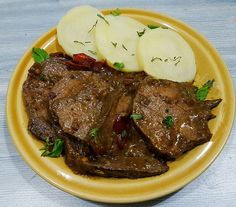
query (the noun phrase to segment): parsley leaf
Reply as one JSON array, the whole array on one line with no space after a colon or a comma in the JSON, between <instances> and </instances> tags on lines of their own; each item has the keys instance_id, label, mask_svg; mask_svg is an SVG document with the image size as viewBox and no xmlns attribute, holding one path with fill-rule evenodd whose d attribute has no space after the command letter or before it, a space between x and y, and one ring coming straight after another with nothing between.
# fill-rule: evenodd
<instances>
[{"instance_id":1,"label":"parsley leaf","mask_svg":"<svg viewBox=\"0 0 236 207\"><path fill-rule=\"evenodd\" d=\"M86 45L82 42L76 40L72 42L77 43L78 43L84 46Z\"/></svg>"},{"instance_id":2,"label":"parsley leaf","mask_svg":"<svg viewBox=\"0 0 236 207\"><path fill-rule=\"evenodd\" d=\"M169 128L169 127L173 126L174 122L174 120L172 116L171 115L167 115L163 120L162 122L165 126Z\"/></svg>"},{"instance_id":3,"label":"parsley leaf","mask_svg":"<svg viewBox=\"0 0 236 207\"><path fill-rule=\"evenodd\" d=\"M39 77L39 80L44 81L44 82L47 81L47 78L45 74L41 73Z\"/></svg>"},{"instance_id":4,"label":"parsley leaf","mask_svg":"<svg viewBox=\"0 0 236 207\"><path fill-rule=\"evenodd\" d=\"M206 98L208 94L209 90L213 85L214 80L208 80L202 87L197 90L196 95L197 99L200 101L204 101Z\"/></svg>"},{"instance_id":5,"label":"parsley leaf","mask_svg":"<svg viewBox=\"0 0 236 207\"><path fill-rule=\"evenodd\" d=\"M120 70L124 68L125 67L124 63L120 62L119 64L119 62L115 62L113 65L116 69Z\"/></svg>"},{"instance_id":6,"label":"parsley leaf","mask_svg":"<svg viewBox=\"0 0 236 207\"><path fill-rule=\"evenodd\" d=\"M98 54L94 51L90 50L87 51L94 55L96 55Z\"/></svg>"},{"instance_id":7,"label":"parsley leaf","mask_svg":"<svg viewBox=\"0 0 236 207\"><path fill-rule=\"evenodd\" d=\"M120 9L118 8L117 8L110 13L114 16L119 16L121 13Z\"/></svg>"},{"instance_id":8,"label":"parsley leaf","mask_svg":"<svg viewBox=\"0 0 236 207\"><path fill-rule=\"evenodd\" d=\"M147 24L148 28L153 29L159 28L161 26L152 25L148 25Z\"/></svg>"},{"instance_id":9,"label":"parsley leaf","mask_svg":"<svg viewBox=\"0 0 236 207\"><path fill-rule=\"evenodd\" d=\"M122 44L122 48L126 50L127 51L128 51L124 44Z\"/></svg>"},{"instance_id":10,"label":"parsley leaf","mask_svg":"<svg viewBox=\"0 0 236 207\"><path fill-rule=\"evenodd\" d=\"M117 42L111 42L114 47L116 48L117 44Z\"/></svg>"},{"instance_id":11,"label":"parsley leaf","mask_svg":"<svg viewBox=\"0 0 236 207\"><path fill-rule=\"evenodd\" d=\"M47 52L43 49L37 48L32 48L32 56L35 62L40 63L44 61L49 58L49 56Z\"/></svg>"},{"instance_id":12,"label":"parsley leaf","mask_svg":"<svg viewBox=\"0 0 236 207\"><path fill-rule=\"evenodd\" d=\"M46 157L50 157L55 158L60 156L62 152L63 148L63 141L59 138L56 139L54 144L49 141L49 138L47 138L46 141L44 148L43 148L39 150L43 150L42 154L40 155ZM53 148L51 151L51 147L53 146Z\"/></svg>"},{"instance_id":13,"label":"parsley leaf","mask_svg":"<svg viewBox=\"0 0 236 207\"><path fill-rule=\"evenodd\" d=\"M94 128L90 130L89 134L91 138L96 139L98 137L99 129L100 128Z\"/></svg>"},{"instance_id":14,"label":"parsley leaf","mask_svg":"<svg viewBox=\"0 0 236 207\"><path fill-rule=\"evenodd\" d=\"M98 21L97 19L95 23L88 32L89 33L95 28L98 22Z\"/></svg>"},{"instance_id":15,"label":"parsley leaf","mask_svg":"<svg viewBox=\"0 0 236 207\"><path fill-rule=\"evenodd\" d=\"M143 117L143 115L139 114L132 114L131 113L130 118L134 120L142 119Z\"/></svg>"},{"instance_id":16,"label":"parsley leaf","mask_svg":"<svg viewBox=\"0 0 236 207\"><path fill-rule=\"evenodd\" d=\"M109 25L111 25L109 23L102 15L98 14L96 15L103 20Z\"/></svg>"}]
</instances>

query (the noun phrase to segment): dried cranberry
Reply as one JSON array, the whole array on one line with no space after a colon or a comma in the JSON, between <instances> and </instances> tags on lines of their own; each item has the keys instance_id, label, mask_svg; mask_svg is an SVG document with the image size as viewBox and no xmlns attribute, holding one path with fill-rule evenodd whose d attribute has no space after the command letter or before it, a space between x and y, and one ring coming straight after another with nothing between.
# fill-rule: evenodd
<instances>
[{"instance_id":1,"label":"dried cranberry","mask_svg":"<svg viewBox=\"0 0 236 207\"><path fill-rule=\"evenodd\" d=\"M113 124L113 130L116 134L120 134L125 130L129 128L130 121L129 116L121 116L119 115L115 120Z\"/></svg>"}]
</instances>

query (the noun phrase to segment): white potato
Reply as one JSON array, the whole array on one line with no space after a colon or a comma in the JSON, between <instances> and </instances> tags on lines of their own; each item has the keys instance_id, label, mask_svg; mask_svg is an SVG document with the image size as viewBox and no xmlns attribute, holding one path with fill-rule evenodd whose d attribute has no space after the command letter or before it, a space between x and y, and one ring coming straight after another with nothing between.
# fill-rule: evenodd
<instances>
[{"instance_id":1,"label":"white potato","mask_svg":"<svg viewBox=\"0 0 236 207\"><path fill-rule=\"evenodd\" d=\"M180 82L185 82L193 80L195 75L196 71L195 57L193 51L189 45L179 34L174 31L170 29L165 29L160 28L147 31L140 39L137 53L140 66L143 67L145 72L151 76L158 79L166 79L175 81Z\"/></svg>"},{"instance_id":2,"label":"white potato","mask_svg":"<svg viewBox=\"0 0 236 207\"><path fill-rule=\"evenodd\" d=\"M138 64L136 53L138 42L140 38L137 32L141 32L148 29L146 26L135 20L131 18L124 16L116 16L109 15L105 16L105 21L101 18L96 26L95 33L95 40L97 48L103 59L105 59L110 66L114 68L119 69L113 65L116 63L124 65L120 68L121 71L128 72L142 71L142 68Z\"/></svg>"},{"instance_id":3,"label":"white potato","mask_svg":"<svg viewBox=\"0 0 236 207\"><path fill-rule=\"evenodd\" d=\"M95 43L94 31L99 18L97 14L102 15L100 11L90 6L82 6L71 9L66 14L59 22L57 26L57 35L58 41L67 54L71 56L78 53L84 53L98 60L100 59Z\"/></svg>"}]
</instances>

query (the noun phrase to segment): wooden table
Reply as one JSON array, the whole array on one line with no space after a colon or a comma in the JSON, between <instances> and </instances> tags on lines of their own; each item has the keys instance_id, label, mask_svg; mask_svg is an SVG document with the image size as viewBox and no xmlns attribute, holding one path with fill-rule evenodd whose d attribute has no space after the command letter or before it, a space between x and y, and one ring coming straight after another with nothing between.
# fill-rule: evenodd
<instances>
[{"instance_id":1,"label":"wooden table","mask_svg":"<svg viewBox=\"0 0 236 207\"><path fill-rule=\"evenodd\" d=\"M113 0L83 0L79 1L75 0L42 0L38 1L32 0L0 0L0 112L0 206L4 207L9 206L32 207L39 206L52 207L67 206L71 207L76 206L111 206L87 201L81 199L68 194L52 186L42 179L22 160L10 138L7 127L5 115L5 99L7 91L7 86L13 71L19 59L27 48L43 33L52 27L56 25L58 21L67 10L77 5L88 4L96 7L100 9L114 7L135 7L164 13L184 21L195 28L204 35L213 43L224 59L229 69L234 81L234 87L236 82L236 0L230 0L225 1L219 0L201 0L197 1L191 0L168 0L148 0L150 1L140 0L133 1L121 0L117 1ZM236 125L234 124L229 140L216 161L212 164L208 170L184 188L173 194L167 197L139 204L133 206L215 206L236 206Z\"/></svg>"}]
</instances>

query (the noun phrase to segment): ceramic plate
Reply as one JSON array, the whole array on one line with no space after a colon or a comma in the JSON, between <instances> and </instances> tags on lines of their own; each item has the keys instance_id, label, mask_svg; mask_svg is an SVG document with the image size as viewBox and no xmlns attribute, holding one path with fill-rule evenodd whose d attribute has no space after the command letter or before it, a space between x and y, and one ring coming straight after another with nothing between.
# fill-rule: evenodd
<instances>
[{"instance_id":1,"label":"ceramic plate","mask_svg":"<svg viewBox=\"0 0 236 207\"><path fill-rule=\"evenodd\" d=\"M212 111L218 116L209 122L210 129L213 134L212 140L204 144L187 153L174 162L169 163L170 170L162 175L147 178L137 179L117 179L109 178L91 177L76 175L66 166L62 157L57 159L41 157L39 149L44 145L27 132L27 128L28 118L24 106L22 98L22 85L26 78L28 70L33 63L31 56L31 48L37 47L46 49L48 53L59 51L63 51L57 43L56 34L56 28L52 29L37 40L28 51L24 54L16 68L10 82L8 90L6 107L8 127L12 138L18 150L27 163L43 178L53 185L67 192L85 199L102 202L121 203L139 202L164 196L181 188L201 174L213 161L221 151L229 135L232 125L234 114L235 100L232 83L228 70L218 53L214 48L206 39L193 29L182 22L162 14L133 9L122 9L122 14L132 17L145 24L158 24L168 26L182 35L192 47L196 56L197 72L195 80L198 86L210 79L215 79L214 87L210 92L208 99L219 98L223 99L222 103ZM106 10L102 12L107 15L112 10Z\"/></svg>"}]
</instances>

